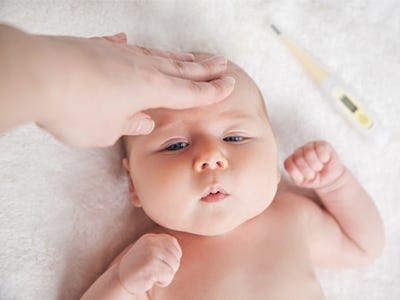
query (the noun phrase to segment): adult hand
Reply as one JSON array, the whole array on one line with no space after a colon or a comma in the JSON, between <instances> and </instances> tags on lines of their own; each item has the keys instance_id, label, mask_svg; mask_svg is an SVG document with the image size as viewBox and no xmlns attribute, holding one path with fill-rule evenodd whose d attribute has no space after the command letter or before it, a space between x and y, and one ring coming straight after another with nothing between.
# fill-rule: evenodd
<instances>
[{"instance_id":1,"label":"adult hand","mask_svg":"<svg viewBox=\"0 0 400 300\"><path fill-rule=\"evenodd\" d=\"M7 66L15 73L19 74L21 86L25 85L29 92L26 96L16 92L21 98L29 98L35 105L24 105L34 111L28 116L41 127L47 130L58 139L67 144L80 147L107 146L112 144L122 135L146 134L152 131L155 123L142 111L150 108L163 107L179 109L214 103L227 97L233 89L234 81L231 77L220 78L226 69L226 59L220 56L210 58L200 62L194 62L192 54L167 52L126 44L126 34L104 37L86 38L58 36L29 35L8 26L9 33L7 41L11 41L13 53L5 52L6 61L15 61Z\"/></svg>"}]
</instances>

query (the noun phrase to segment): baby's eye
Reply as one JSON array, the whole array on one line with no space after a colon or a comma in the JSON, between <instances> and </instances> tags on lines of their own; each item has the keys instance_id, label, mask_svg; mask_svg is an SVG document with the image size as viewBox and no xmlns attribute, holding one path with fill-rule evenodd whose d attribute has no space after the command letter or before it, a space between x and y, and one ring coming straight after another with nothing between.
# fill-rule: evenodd
<instances>
[{"instance_id":1,"label":"baby's eye","mask_svg":"<svg viewBox=\"0 0 400 300\"><path fill-rule=\"evenodd\" d=\"M168 146L163 150L167 151L175 151L180 150L187 147L189 144L185 142L176 142L178 143L174 143Z\"/></svg>"},{"instance_id":2,"label":"baby's eye","mask_svg":"<svg viewBox=\"0 0 400 300\"><path fill-rule=\"evenodd\" d=\"M245 138L241 136L227 136L229 137L225 137L223 140L227 142L240 142L244 140Z\"/></svg>"}]
</instances>

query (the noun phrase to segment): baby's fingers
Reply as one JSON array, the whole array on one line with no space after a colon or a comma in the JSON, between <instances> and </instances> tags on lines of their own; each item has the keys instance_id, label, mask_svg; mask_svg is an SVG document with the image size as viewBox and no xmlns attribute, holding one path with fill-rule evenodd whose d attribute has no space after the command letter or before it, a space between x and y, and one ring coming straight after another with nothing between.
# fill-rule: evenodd
<instances>
[{"instance_id":1,"label":"baby's fingers","mask_svg":"<svg viewBox=\"0 0 400 300\"><path fill-rule=\"evenodd\" d=\"M294 181L298 184L302 183L304 180L311 181L315 179L318 173L324 168L324 163L329 159L326 159L325 147L323 147L323 142L311 142L297 149L285 162L285 168L292 177Z\"/></svg>"},{"instance_id":2,"label":"baby's fingers","mask_svg":"<svg viewBox=\"0 0 400 300\"><path fill-rule=\"evenodd\" d=\"M180 246L176 238L166 234L160 234L160 235L164 240L163 239L164 244L164 248L159 254L159 259L171 268L171 270L175 273L178 269L180 264L180 260L182 256L182 251Z\"/></svg>"},{"instance_id":3,"label":"baby's fingers","mask_svg":"<svg viewBox=\"0 0 400 300\"><path fill-rule=\"evenodd\" d=\"M293 159L293 155L285 159L284 166L287 172L291 177L296 184L300 184L304 181L304 177L302 173L297 167Z\"/></svg>"},{"instance_id":4,"label":"baby's fingers","mask_svg":"<svg viewBox=\"0 0 400 300\"><path fill-rule=\"evenodd\" d=\"M325 153L319 153L319 149L320 151L322 149L318 143L320 142L310 142L303 146L302 148L304 159L309 167L314 170L318 172L322 170L324 165L323 164L328 160L325 160L325 156L323 154Z\"/></svg>"},{"instance_id":5,"label":"baby's fingers","mask_svg":"<svg viewBox=\"0 0 400 300\"><path fill-rule=\"evenodd\" d=\"M308 163L308 159L312 159L310 153L306 153L305 148L306 147L302 147L298 149L297 149L292 156L292 159L293 163L302 174L307 180L312 180L315 176L316 170Z\"/></svg>"},{"instance_id":6,"label":"baby's fingers","mask_svg":"<svg viewBox=\"0 0 400 300\"><path fill-rule=\"evenodd\" d=\"M157 253L158 259L158 269L155 273L157 277L155 284L164 287L169 285L173 279L175 274L179 269L182 252L181 248L176 238L166 234L161 234L157 236L162 242L163 248Z\"/></svg>"},{"instance_id":7,"label":"baby's fingers","mask_svg":"<svg viewBox=\"0 0 400 300\"><path fill-rule=\"evenodd\" d=\"M319 160L324 164L328 162L331 158L331 157L334 153L332 146L328 143L324 141L315 141L314 144L315 151L317 155Z\"/></svg>"},{"instance_id":8,"label":"baby's fingers","mask_svg":"<svg viewBox=\"0 0 400 300\"><path fill-rule=\"evenodd\" d=\"M285 168L296 184L305 187L312 187L314 188L329 184L335 180L342 173L344 168L335 152L330 144L324 141L313 141L297 149L292 155L288 157L284 163Z\"/></svg>"},{"instance_id":9,"label":"baby's fingers","mask_svg":"<svg viewBox=\"0 0 400 300\"><path fill-rule=\"evenodd\" d=\"M155 284L162 287L166 287L167 286L172 282L173 278L179 267L179 261L176 261L173 259L164 258L160 257L159 266L157 267Z\"/></svg>"}]
</instances>

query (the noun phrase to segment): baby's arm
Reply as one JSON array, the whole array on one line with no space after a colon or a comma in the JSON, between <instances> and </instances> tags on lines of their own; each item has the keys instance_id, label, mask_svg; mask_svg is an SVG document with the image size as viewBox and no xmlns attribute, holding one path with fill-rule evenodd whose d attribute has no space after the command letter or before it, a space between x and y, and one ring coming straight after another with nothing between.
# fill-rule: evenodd
<instances>
[{"instance_id":1,"label":"baby's arm","mask_svg":"<svg viewBox=\"0 0 400 300\"><path fill-rule=\"evenodd\" d=\"M145 234L128 249L126 253L122 253L121 258L118 257L108 270L95 281L82 297L81 300L85 300L94 299L99 300L104 299L115 299L122 300L124 299L135 300L147 299L146 292L150 290L155 285L163 287L168 286L171 282L180 264L180 259L182 254L180 246L175 238L166 234Z\"/></svg>"},{"instance_id":2,"label":"baby's arm","mask_svg":"<svg viewBox=\"0 0 400 300\"><path fill-rule=\"evenodd\" d=\"M314 263L321 266L340 267L358 266L369 262L376 258L382 251L384 243L384 235L382 222L378 212L371 198L352 174L340 161L338 155L328 143L321 141L315 141L307 144L297 150L284 161L285 168L296 184L301 187L314 189L323 204L322 208L310 201L305 201L306 221L307 219L310 247Z\"/></svg>"}]
</instances>

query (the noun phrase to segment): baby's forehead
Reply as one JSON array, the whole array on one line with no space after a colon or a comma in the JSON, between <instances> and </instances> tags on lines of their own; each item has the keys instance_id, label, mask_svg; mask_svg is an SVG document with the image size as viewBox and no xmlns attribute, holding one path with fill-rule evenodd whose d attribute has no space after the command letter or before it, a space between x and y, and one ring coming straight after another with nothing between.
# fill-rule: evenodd
<instances>
[{"instance_id":1,"label":"baby's forehead","mask_svg":"<svg viewBox=\"0 0 400 300\"><path fill-rule=\"evenodd\" d=\"M225 117L231 115L234 120L236 116L249 115L255 115L259 112L262 111L263 99L256 85L250 77L242 70L234 64L226 73L227 76L233 76L236 80L235 86L233 92L225 99L220 102L214 104L180 110L170 109L165 108L153 109L146 112L152 117L160 121L162 120L166 122L171 120L174 121L178 118L189 115L194 119L198 118L213 120Z\"/></svg>"},{"instance_id":2,"label":"baby's forehead","mask_svg":"<svg viewBox=\"0 0 400 300\"><path fill-rule=\"evenodd\" d=\"M232 61L228 59L226 74L225 72L224 76L232 76L237 80L243 81L242 80L248 81L255 85L255 84L248 74L238 65ZM192 52L195 56L195 60L193 61L197 62L202 61L209 58L213 56L213 54L200 52Z\"/></svg>"},{"instance_id":3,"label":"baby's forehead","mask_svg":"<svg viewBox=\"0 0 400 300\"><path fill-rule=\"evenodd\" d=\"M236 79L235 87L231 95L219 103L194 108L179 110L164 108L151 109L146 111L155 122L154 134L161 127L167 126L171 123L176 124L172 127L179 126L179 121L183 121L190 116L190 119L211 122L219 119L232 120L245 120L252 116L256 119L261 119L269 123L263 98L256 84L253 80L246 72L233 62L228 61L228 67L224 76L232 76ZM136 138L132 136L130 137L125 137L125 147ZM203 58L206 58L210 55L202 54Z\"/></svg>"},{"instance_id":4,"label":"baby's forehead","mask_svg":"<svg viewBox=\"0 0 400 300\"><path fill-rule=\"evenodd\" d=\"M251 97L252 99L247 100L257 100L263 98L261 93L257 85L247 72L242 69L241 67L230 61L228 61L228 67L226 72L224 76L229 76L234 77L236 82L234 90L232 94L237 93L241 94L243 96Z\"/></svg>"}]
</instances>

